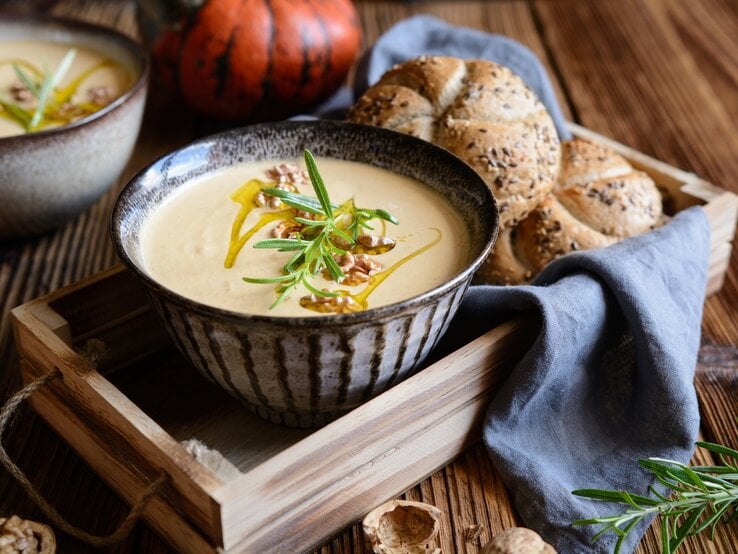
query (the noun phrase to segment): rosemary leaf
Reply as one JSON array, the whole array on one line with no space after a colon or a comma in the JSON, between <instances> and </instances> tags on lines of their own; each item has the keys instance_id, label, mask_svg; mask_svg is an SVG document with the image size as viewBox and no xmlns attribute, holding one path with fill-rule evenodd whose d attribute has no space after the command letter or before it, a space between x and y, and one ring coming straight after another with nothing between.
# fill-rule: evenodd
<instances>
[{"instance_id":1,"label":"rosemary leaf","mask_svg":"<svg viewBox=\"0 0 738 554\"><path fill-rule=\"evenodd\" d=\"M244 277L242 278L245 282L257 284L265 284L278 283L288 281L293 278L292 275L284 275L282 276L266 278L258 278Z\"/></svg>"},{"instance_id":2,"label":"rosemary leaf","mask_svg":"<svg viewBox=\"0 0 738 554\"><path fill-rule=\"evenodd\" d=\"M76 55L76 49L72 48L67 52L54 73L50 74L48 71L44 71L44 78L38 92L36 108L29 125L30 130L37 128L40 123L46 108L50 94L53 89L63 77L70 67Z\"/></svg>"},{"instance_id":3,"label":"rosemary leaf","mask_svg":"<svg viewBox=\"0 0 738 554\"><path fill-rule=\"evenodd\" d=\"M707 530L713 535L717 525L735 520L738 516L738 451L711 443L697 443L720 456L724 466L688 466L675 461L656 458L639 460L639 464L648 471L660 482L673 492L667 497L650 488L655 498L646 497L627 492L595 489L579 489L571 492L575 495L591 499L625 504L627 508L623 514L578 520L573 525L601 525L594 537L592 543L609 531L619 536L614 552L619 552L625 538L639 521L650 515L661 515L662 553L676 552L687 538Z\"/></svg>"},{"instance_id":4,"label":"rosemary leaf","mask_svg":"<svg viewBox=\"0 0 738 554\"><path fill-rule=\"evenodd\" d=\"M15 63L14 62L13 67L14 71L21 82L31 93L35 98L39 98L39 89L37 84L33 80L25 71L22 67Z\"/></svg>"},{"instance_id":5,"label":"rosemary leaf","mask_svg":"<svg viewBox=\"0 0 738 554\"><path fill-rule=\"evenodd\" d=\"M272 187L263 189L263 193L280 198L282 202L293 208L309 212L315 214L324 215L324 211L319 201L312 197Z\"/></svg>"},{"instance_id":6,"label":"rosemary leaf","mask_svg":"<svg viewBox=\"0 0 738 554\"><path fill-rule=\"evenodd\" d=\"M26 129L29 129L32 116L29 112L13 104L8 103L0 100L0 106L23 127Z\"/></svg>"},{"instance_id":7,"label":"rosemary leaf","mask_svg":"<svg viewBox=\"0 0 738 554\"><path fill-rule=\"evenodd\" d=\"M324 182L319 172L314 158L311 152L307 148L304 151L304 158L309 176L316 195L322 207L325 214L328 218L333 218L333 207L328 196L328 193Z\"/></svg>"}]
</instances>

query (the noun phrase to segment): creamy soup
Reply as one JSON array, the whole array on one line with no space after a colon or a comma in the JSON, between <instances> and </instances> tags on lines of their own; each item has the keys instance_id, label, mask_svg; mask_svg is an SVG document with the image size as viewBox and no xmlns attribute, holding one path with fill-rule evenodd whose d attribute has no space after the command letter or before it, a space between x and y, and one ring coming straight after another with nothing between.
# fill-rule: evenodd
<instances>
[{"instance_id":1,"label":"creamy soup","mask_svg":"<svg viewBox=\"0 0 738 554\"><path fill-rule=\"evenodd\" d=\"M157 282L184 296L212 306L245 313L284 316L309 316L328 311L316 305L321 299L301 285L290 294L287 300L274 307L278 285L245 282L242 278L271 278L284 275L283 269L294 253L252 248L256 243L288 232L296 212L272 197L255 198L266 182L274 182L274 168L285 162L275 160L240 165L194 181L181 188L153 212L140 231L144 268ZM319 290L341 291L354 306L351 310L377 307L412 297L448 281L468 263L469 236L461 216L442 196L416 180L360 163L318 158L317 163L333 204L341 204L351 199L361 208L386 210L398 220L398 225L378 218L368 222L374 230L365 230L358 240L367 246L360 250L363 267L353 267L339 256L338 261L348 274L365 272L358 283L352 278L338 284L326 271L310 283ZM296 185L299 193L316 196L307 180ZM304 167L302 160L289 162Z\"/></svg>"},{"instance_id":2,"label":"creamy soup","mask_svg":"<svg viewBox=\"0 0 738 554\"><path fill-rule=\"evenodd\" d=\"M27 132L60 126L98 111L129 89L134 79L125 69L102 54L87 48L67 44L38 41L0 41L0 137L22 134ZM32 118L38 104L37 97L18 74L18 68L40 89L44 74L53 75L67 54L73 48L75 53L70 66L63 74L51 93L43 111L42 117L34 128L30 129L24 121Z\"/></svg>"}]
</instances>

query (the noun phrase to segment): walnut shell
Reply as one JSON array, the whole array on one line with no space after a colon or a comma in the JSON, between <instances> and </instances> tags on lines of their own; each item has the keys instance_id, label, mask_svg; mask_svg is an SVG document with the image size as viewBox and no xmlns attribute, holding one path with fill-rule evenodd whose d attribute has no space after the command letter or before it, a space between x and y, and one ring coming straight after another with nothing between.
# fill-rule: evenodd
<instances>
[{"instance_id":1,"label":"walnut shell","mask_svg":"<svg viewBox=\"0 0 738 554\"><path fill-rule=\"evenodd\" d=\"M14 514L9 518L0 518L0 554L54 554L56 550L56 543L54 534L48 526L28 520L24 520Z\"/></svg>"},{"instance_id":2,"label":"walnut shell","mask_svg":"<svg viewBox=\"0 0 738 554\"><path fill-rule=\"evenodd\" d=\"M434 546L433 542L439 531L439 519L442 512L434 506L418 502L398 500L394 500L381 505L370 512L363 520L363 528L375 554L440 554L441 550Z\"/></svg>"}]
</instances>

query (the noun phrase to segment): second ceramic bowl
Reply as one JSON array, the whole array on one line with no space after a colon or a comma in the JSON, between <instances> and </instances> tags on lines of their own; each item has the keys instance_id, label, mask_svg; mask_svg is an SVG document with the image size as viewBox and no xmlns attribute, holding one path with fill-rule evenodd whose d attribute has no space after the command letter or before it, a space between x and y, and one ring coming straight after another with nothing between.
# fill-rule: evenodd
<instances>
[{"instance_id":1,"label":"second ceramic bowl","mask_svg":"<svg viewBox=\"0 0 738 554\"><path fill-rule=\"evenodd\" d=\"M109 104L93 114L60 127L0 138L0 239L36 234L57 227L84 210L101 197L119 177L128 161L139 133L146 97L149 69L148 57L142 47L126 36L106 28L72 20L40 17L5 16L0 22L0 41L43 41L59 43L69 47L85 47L113 60L128 71L133 81L129 89Z\"/></svg>"}]
</instances>

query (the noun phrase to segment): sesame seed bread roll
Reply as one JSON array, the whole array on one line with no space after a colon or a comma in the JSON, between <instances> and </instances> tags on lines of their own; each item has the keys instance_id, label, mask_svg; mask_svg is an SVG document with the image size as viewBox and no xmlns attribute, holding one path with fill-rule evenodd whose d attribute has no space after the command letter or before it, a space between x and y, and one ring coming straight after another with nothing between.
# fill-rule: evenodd
<instances>
[{"instance_id":1,"label":"sesame seed bread roll","mask_svg":"<svg viewBox=\"0 0 738 554\"><path fill-rule=\"evenodd\" d=\"M662 198L653 180L645 173L634 169L623 157L604 146L581 139L575 139L565 144L562 175L554 191L559 202L577 219L600 233L621 239L646 232L658 225L662 215Z\"/></svg>"},{"instance_id":2,"label":"sesame seed bread roll","mask_svg":"<svg viewBox=\"0 0 738 554\"><path fill-rule=\"evenodd\" d=\"M519 77L506 67L484 60L463 60L451 57L423 56L394 67L384 74L378 83L366 91L351 110L348 117L350 121L383 127L413 135L439 145L451 151L477 170L490 187L498 202L501 229L512 227L528 215L552 189L559 169L561 155L559 142L553 122L543 105Z\"/></svg>"},{"instance_id":3,"label":"sesame seed bread roll","mask_svg":"<svg viewBox=\"0 0 738 554\"><path fill-rule=\"evenodd\" d=\"M474 284L480 284L514 285L528 282L534 274L532 266L528 263L523 254L517 247L517 226L509 228L500 231L496 240L493 251L478 270L474 277Z\"/></svg>"},{"instance_id":4,"label":"sesame seed bread roll","mask_svg":"<svg viewBox=\"0 0 738 554\"><path fill-rule=\"evenodd\" d=\"M476 282L495 284L518 284L527 282L553 260L569 252L607 246L625 238L649 231L663 223L662 198L654 182L648 175L633 168L626 159L606 147L580 138L563 143L563 158L560 178L554 189L530 215L514 228L500 235L493 251L476 276Z\"/></svg>"}]
</instances>

